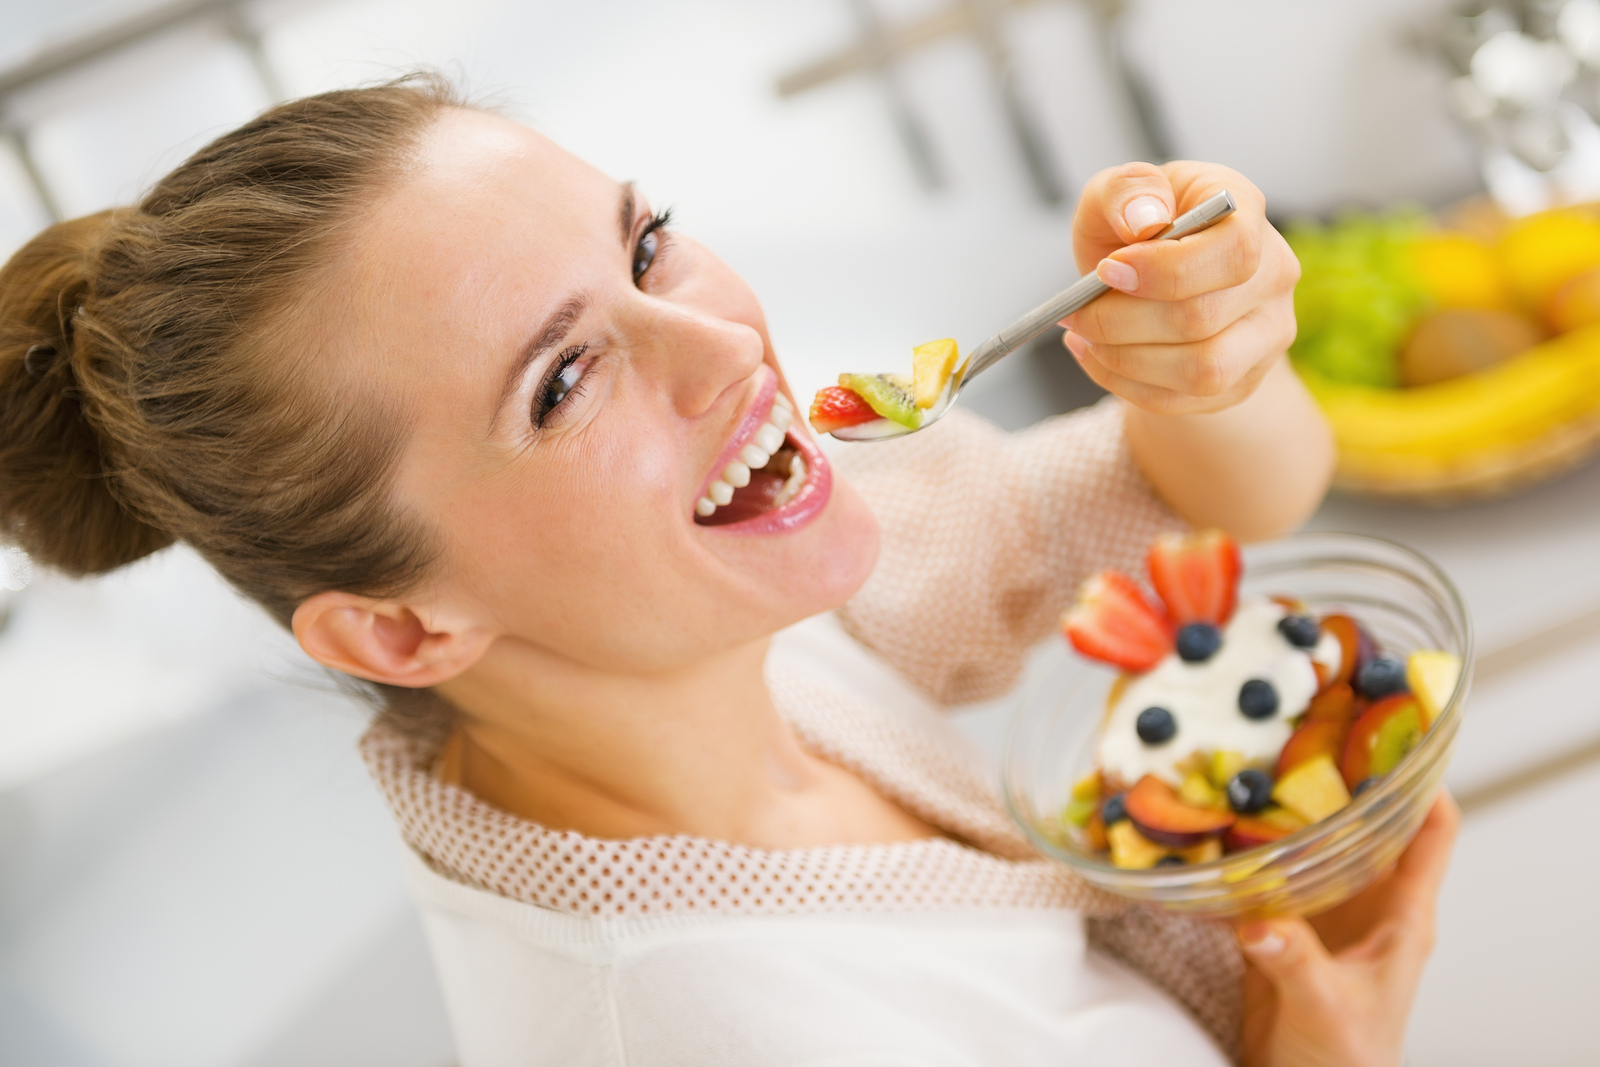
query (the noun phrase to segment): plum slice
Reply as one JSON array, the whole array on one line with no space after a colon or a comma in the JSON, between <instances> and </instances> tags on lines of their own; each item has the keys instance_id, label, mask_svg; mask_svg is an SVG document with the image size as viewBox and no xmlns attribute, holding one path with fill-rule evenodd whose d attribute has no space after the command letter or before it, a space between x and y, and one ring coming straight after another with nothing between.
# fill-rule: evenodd
<instances>
[{"instance_id":1,"label":"plum slice","mask_svg":"<svg viewBox=\"0 0 1600 1067\"><path fill-rule=\"evenodd\" d=\"M1201 843L1205 838L1222 833L1234 824L1236 817L1231 811L1200 808L1184 803L1172 786L1153 775L1145 775L1126 795L1125 804L1128 815L1140 832L1150 840L1170 848L1186 848Z\"/></svg>"}]
</instances>

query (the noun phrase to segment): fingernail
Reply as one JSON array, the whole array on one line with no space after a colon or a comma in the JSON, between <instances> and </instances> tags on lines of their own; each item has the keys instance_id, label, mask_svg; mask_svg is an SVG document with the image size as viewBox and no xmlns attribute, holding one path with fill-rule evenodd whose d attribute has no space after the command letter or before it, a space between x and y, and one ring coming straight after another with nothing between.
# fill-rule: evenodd
<instances>
[{"instance_id":1,"label":"fingernail","mask_svg":"<svg viewBox=\"0 0 1600 1067\"><path fill-rule=\"evenodd\" d=\"M1080 335L1069 330L1063 334L1063 343L1080 362L1085 358L1090 348L1090 344Z\"/></svg>"},{"instance_id":2,"label":"fingernail","mask_svg":"<svg viewBox=\"0 0 1600 1067\"><path fill-rule=\"evenodd\" d=\"M1106 285L1124 292L1133 293L1138 287L1138 274L1134 268L1122 262L1107 258L1101 261L1097 267L1097 274Z\"/></svg>"},{"instance_id":3,"label":"fingernail","mask_svg":"<svg viewBox=\"0 0 1600 1067\"><path fill-rule=\"evenodd\" d=\"M1246 931L1242 946L1244 952L1256 957L1268 958L1280 955L1286 947L1286 939L1269 927L1255 931Z\"/></svg>"},{"instance_id":4,"label":"fingernail","mask_svg":"<svg viewBox=\"0 0 1600 1067\"><path fill-rule=\"evenodd\" d=\"M1141 234L1147 229L1158 224L1166 225L1172 221L1167 206L1158 198L1149 195L1136 198L1125 207L1124 212L1125 221L1130 231L1135 235Z\"/></svg>"}]
</instances>

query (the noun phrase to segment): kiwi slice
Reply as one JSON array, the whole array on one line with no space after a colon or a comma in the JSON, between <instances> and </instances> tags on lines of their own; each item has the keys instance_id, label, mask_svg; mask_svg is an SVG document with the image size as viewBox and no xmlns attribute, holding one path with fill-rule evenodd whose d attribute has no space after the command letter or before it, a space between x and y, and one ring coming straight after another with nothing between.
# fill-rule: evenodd
<instances>
[{"instance_id":1,"label":"kiwi slice","mask_svg":"<svg viewBox=\"0 0 1600 1067\"><path fill-rule=\"evenodd\" d=\"M923 415L922 410L916 406L910 381L902 376L886 374L872 375L846 373L839 376L839 384L861 396L878 415L913 430L919 428Z\"/></svg>"}]
</instances>

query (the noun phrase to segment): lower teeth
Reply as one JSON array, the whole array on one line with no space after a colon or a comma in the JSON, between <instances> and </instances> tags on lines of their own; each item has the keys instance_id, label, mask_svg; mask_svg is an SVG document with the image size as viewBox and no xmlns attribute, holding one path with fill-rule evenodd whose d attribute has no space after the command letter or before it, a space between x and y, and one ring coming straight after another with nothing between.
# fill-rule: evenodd
<instances>
[{"instance_id":1,"label":"lower teeth","mask_svg":"<svg viewBox=\"0 0 1600 1067\"><path fill-rule=\"evenodd\" d=\"M774 508L781 507L794 499L803 487L807 474L806 466L801 456L797 452L791 459L789 476L774 501Z\"/></svg>"}]
</instances>

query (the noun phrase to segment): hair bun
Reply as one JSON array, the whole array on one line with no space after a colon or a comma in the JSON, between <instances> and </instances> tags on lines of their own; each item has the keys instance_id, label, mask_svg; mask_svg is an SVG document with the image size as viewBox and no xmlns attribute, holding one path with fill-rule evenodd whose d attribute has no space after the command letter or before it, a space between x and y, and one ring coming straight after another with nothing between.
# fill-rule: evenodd
<instances>
[{"instance_id":1,"label":"hair bun","mask_svg":"<svg viewBox=\"0 0 1600 1067\"><path fill-rule=\"evenodd\" d=\"M137 518L120 505L102 461L102 444L81 406L82 391L76 370L93 364L78 354L73 322L81 305L91 297L91 267L97 247L119 213L108 211L51 226L17 251L0 270L0 538L20 546L36 561L74 575L103 573L171 544L174 539Z\"/></svg>"}]
</instances>

